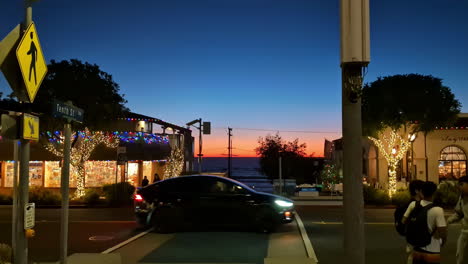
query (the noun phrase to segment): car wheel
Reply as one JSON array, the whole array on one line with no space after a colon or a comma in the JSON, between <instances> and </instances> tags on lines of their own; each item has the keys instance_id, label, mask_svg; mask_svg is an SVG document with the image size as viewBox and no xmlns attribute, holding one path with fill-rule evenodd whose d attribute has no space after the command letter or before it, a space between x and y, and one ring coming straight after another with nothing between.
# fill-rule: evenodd
<instances>
[{"instance_id":1,"label":"car wheel","mask_svg":"<svg viewBox=\"0 0 468 264\"><path fill-rule=\"evenodd\" d=\"M139 227L144 228L148 226L147 220L147 216L137 216L136 218L136 222L138 226Z\"/></svg>"},{"instance_id":2,"label":"car wheel","mask_svg":"<svg viewBox=\"0 0 468 264\"><path fill-rule=\"evenodd\" d=\"M177 231L181 224L181 217L177 208L161 208L154 212L151 218L151 222L155 232L164 234L169 233L173 233Z\"/></svg>"},{"instance_id":3,"label":"car wheel","mask_svg":"<svg viewBox=\"0 0 468 264\"><path fill-rule=\"evenodd\" d=\"M261 233L271 233L275 231L278 225L278 224L271 209L266 208L259 211L256 217L256 230Z\"/></svg>"}]
</instances>

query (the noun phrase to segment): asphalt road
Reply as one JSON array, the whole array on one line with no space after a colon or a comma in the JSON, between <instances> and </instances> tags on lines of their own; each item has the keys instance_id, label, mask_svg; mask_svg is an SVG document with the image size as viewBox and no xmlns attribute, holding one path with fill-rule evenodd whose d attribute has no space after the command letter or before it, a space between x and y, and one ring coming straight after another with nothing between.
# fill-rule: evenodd
<instances>
[{"instance_id":1,"label":"asphalt road","mask_svg":"<svg viewBox=\"0 0 468 264\"><path fill-rule=\"evenodd\" d=\"M135 228L137 227L133 217L132 208L97 208L95 209L70 209L69 242L69 254L78 253L92 253L101 252L141 232ZM36 261L57 261L59 258L60 224L60 209L36 209L36 224L34 229L37 235L29 240L29 259ZM0 243L4 243L11 244L11 208L0 208Z\"/></svg>"},{"instance_id":2,"label":"asphalt road","mask_svg":"<svg viewBox=\"0 0 468 264\"><path fill-rule=\"evenodd\" d=\"M342 207L337 207L298 206L297 210L302 219L317 256L320 264L327 264L346 263L343 248L343 224ZM365 209L366 263L375 264L373 263L386 264L405 263L405 242L404 238L398 235L393 226L393 215L394 209ZM442 263L455 263L456 242L460 228L459 224L449 227L449 240L443 249L442 254Z\"/></svg>"}]
</instances>

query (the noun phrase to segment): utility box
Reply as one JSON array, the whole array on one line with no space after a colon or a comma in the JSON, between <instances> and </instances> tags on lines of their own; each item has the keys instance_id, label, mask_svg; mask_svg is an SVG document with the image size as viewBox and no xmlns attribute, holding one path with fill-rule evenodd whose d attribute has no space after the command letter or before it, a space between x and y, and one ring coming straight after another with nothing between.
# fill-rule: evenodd
<instances>
[{"instance_id":1,"label":"utility box","mask_svg":"<svg viewBox=\"0 0 468 264\"><path fill-rule=\"evenodd\" d=\"M370 62L370 37L369 4L369 0L340 0L341 24L341 64L352 63L358 63L366 65Z\"/></svg>"}]
</instances>

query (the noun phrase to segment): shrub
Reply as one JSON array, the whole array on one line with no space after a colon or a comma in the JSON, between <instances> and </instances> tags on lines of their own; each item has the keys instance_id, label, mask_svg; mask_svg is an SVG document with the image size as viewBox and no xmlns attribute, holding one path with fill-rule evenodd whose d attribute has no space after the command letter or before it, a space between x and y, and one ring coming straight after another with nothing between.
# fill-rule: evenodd
<instances>
[{"instance_id":1,"label":"shrub","mask_svg":"<svg viewBox=\"0 0 468 264\"><path fill-rule=\"evenodd\" d=\"M364 185L363 188L364 203L368 205L387 205L391 203L391 201L387 192L388 191L375 189L374 187Z\"/></svg>"},{"instance_id":2,"label":"shrub","mask_svg":"<svg viewBox=\"0 0 468 264\"><path fill-rule=\"evenodd\" d=\"M83 198L84 203L89 206L94 206L98 204L99 204L100 200L101 193L98 190L94 189L87 189L85 194Z\"/></svg>"},{"instance_id":3,"label":"shrub","mask_svg":"<svg viewBox=\"0 0 468 264\"><path fill-rule=\"evenodd\" d=\"M377 205L386 205L391 204L391 200L388 194L388 191L384 190L377 190L376 193L374 204Z\"/></svg>"},{"instance_id":4,"label":"shrub","mask_svg":"<svg viewBox=\"0 0 468 264\"><path fill-rule=\"evenodd\" d=\"M411 196L408 190L399 190L392 196L391 201L392 199L392 204L398 206L403 206L408 204L411 200Z\"/></svg>"},{"instance_id":5,"label":"shrub","mask_svg":"<svg viewBox=\"0 0 468 264\"><path fill-rule=\"evenodd\" d=\"M455 206L458 200L460 195L460 191L456 183L452 183L447 181L440 183L437 190L434 196L434 203L446 207L451 207Z\"/></svg>"},{"instance_id":6,"label":"shrub","mask_svg":"<svg viewBox=\"0 0 468 264\"><path fill-rule=\"evenodd\" d=\"M0 264L7 263L11 263L13 262L12 255L12 249L9 245L5 244L0 244Z\"/></svg>"},{"instance_id":7,"label":"shrub","mask_svg":"<svg viewBox=\"0 0 468 264\"><path fill-rule=\"evenodd\" d=\"M132 204L132 196L134 193L135 189L136 188L127 182L120 182L122 183L104 185L103 187L103 191L107 201L110 205L115 206L123 206Z\"/></svg>"},{"instance_id":8,"label":"shrub","mask_svg":"<svg viewBox=\"0 0 468 264\"><path fill-rule=\"evenodd\" d=\"M0 194L0 205L11 205L12 203L12 197L10 196L8 196Z\"/></svg>"},{"instance_id":9,"label":"shrub","mask_svg":"<svg viewBox=\"0 0 468 264\"><path fill-rule=\"evenodd\" d=\"M59 205L61 202L61 196L48 189L41 187L32 187L29 192L29 201L32 202L36 203L36 205Z\"/></svg>"}]
</instances>

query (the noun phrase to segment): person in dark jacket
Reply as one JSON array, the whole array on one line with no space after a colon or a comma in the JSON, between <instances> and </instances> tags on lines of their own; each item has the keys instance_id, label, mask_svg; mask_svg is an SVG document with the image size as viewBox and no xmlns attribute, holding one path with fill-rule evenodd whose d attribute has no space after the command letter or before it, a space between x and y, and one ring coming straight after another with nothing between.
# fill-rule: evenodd
<instances>
[{"instance_id":1,"label":"person in dark jacket","mask_svg":"<svg viewBox=\"0 0 468 264\"><path fill-rule=\"evenodd\" d=\"M144 176L144 179L142 181L142 187L144 187L148 185L149 183L149 179L148 181L147 176Z\"/></svg>"}]
</instances>

